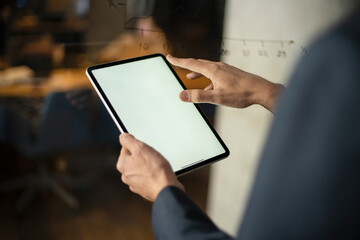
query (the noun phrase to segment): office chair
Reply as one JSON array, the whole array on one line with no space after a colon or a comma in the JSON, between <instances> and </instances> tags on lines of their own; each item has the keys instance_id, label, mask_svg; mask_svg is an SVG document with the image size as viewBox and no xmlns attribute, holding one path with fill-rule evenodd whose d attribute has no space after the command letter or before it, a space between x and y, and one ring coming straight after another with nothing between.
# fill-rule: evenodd
<instances>
[{"instance_id":1,"label":"office chair","mask_svg":"<svg viewBox=\"0 0 360 240\"><path fill-rule=\"evenodd\" d=\"M45 98L37 136L37 140L34 145L30 143L18 146L22 152L29 158L37 161L37 172L9 181L0 185L0 192L8 191L26 186L26 188L16 203L15 208L16 212L21 213L30 200L32 199L36 192L44 190L50 190L63 200L71 209L76 210L79 206L79 201L65 189L62 185L75 186L79 186L83 185L70 176L58 176L50 171L47 164L50 159L65 155L69 155L80 152L86 156L93 154L92 149L109 144L118 145L117 138L118 132L110 118L106 115L98 114L104 111L104 107L97 102L93 104L89 101L80 109L71 104L66 96L66 92L56 92Z\"/></svg>"},{"instance_id":2,"label":"office chair","mask_svg":"<svg viewBox=\"0 0 360 240\"><path fill-rule=\"evenodd\" d=\"M0 104L0 143L5 145L18 146L23 147L27 145L30 138L31 132L31 128L27 120L23 117L7 107L3 104Z\"/></svg>"},{"instance_id":3,"label":"office chair","mask_svg":"<svg viewBox=\"0 0 360 240\"><path fill-rule=\"evenodd\" d=\"M9 147L18 149L25 148L30 144L31 127L27 120L23 117L15 112L4 105L0 105L0 144L4 147L8 148ZM29 183L30 179L30 176L22 176L18 178L0 184L0 192L4 192L21 188ZM21 197L18 202L19 204L23 201Z\"/></svg>"}]
</instances>

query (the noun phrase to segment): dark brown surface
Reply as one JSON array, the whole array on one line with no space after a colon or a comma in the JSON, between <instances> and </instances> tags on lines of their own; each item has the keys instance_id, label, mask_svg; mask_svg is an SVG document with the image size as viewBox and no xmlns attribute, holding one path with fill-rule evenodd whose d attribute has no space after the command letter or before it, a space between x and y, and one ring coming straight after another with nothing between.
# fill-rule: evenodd
<instances>
[{"instance_id":1,"label":"dark brown surface","mask_svg":"<svg viewBox=\"0 0 360 240\"><path fill-rule=\"evenodd\" d=\"M71 212L64 203L50 192L39 194L32 200L21 215L16 215L14 210L15 202L21 193L21 190L0 195L0 239L10 240L34 239L38 240L65 239L78 240L147 239L153 239L151 227L151 210L152 204L132 193L128 189L121 181L121 176L113 168L109 167L95 182L85 189L70 191L80 200L80 209L76 212ZM180 177L181 182L185 185L188 195L203 209L205 209L208 180L208 169L207 167ZM24 160L18 160L11 163L6 163L12 155L1 150L2 156L8 156L1 159L1 182L17 175L30 169L29 164Z\"/></svg>"}]
</instances>

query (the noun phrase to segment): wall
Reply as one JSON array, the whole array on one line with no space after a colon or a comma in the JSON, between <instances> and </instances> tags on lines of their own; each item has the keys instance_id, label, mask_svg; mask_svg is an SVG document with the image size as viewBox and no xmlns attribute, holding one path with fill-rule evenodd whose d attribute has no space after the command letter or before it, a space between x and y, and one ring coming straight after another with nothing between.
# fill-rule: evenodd
<instances>
[{"instance_id":1,"label":"wall","mask_svg":"<svg viewBox=\"0 0 360 240\"><path fill-rule=\"evenodd\" d=\"M351 1L329 0L275 0L271 1L263 0L228 0L226 4L224 33L223 34L223 61L247 71L257 74L271 81L286 84L297 61L306 52L310 42L322 34L342 18L350 11L352 5ZM257 105L244 110L219 107L217 113L216 128L230 149L232 155L227 159L213 165L211 169L211 175L207 209L210 216L221 228L231 234L236 234L243 215L261 150L270 124L273 118L272 114Z\"/></svg>"}]
</instances>

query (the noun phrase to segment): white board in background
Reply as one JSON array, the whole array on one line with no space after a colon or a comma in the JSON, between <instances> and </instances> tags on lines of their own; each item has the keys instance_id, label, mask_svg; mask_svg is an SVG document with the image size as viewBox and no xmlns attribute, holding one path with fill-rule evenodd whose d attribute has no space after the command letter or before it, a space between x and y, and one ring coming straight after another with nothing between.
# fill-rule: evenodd
<instances>
[{"instance_id":1,"label":"white board in background","mask_svg":"<svg viewBox=\"0 0 360 240\"><path fill-rule=\"evenodd\" d=\"M227 0L226 5L223 47L223 61L266 78L274 82L286 83L296 63L312 40L316 38L349 12L352 6L351 1L339 0ZM241 222L257 163L272 115L260 107L254 106L244 110L240 110L229 108L219 108L216 117L217 130L230 148L231 154L227 160L212 165L207 212L217 225L229 233L235 235Z\"/></svg>"}]
</instances>

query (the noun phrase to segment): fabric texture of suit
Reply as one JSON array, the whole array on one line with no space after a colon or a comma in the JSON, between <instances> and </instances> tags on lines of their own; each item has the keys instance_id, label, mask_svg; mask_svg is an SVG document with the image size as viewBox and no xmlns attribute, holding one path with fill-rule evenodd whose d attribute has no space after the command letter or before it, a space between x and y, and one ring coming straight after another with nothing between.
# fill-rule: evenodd
<instances>
[{"instance_id":1,"label":"fabric texture of suit","mask_svg":"<svg viewBox=\"0 0 360 240\"><path fill-rule=\"evenodd\" d=\"M301 61L293 75L286 90L280 100L275 118L262 155L245 215L236 239L247 239L251 240L266 239L360 239L360 78L360 15L358 12L313 44L306 55ZM230 237L217 228L195 205L182 191L174 187L167 187L160 193L153 206L153 229L156 239L197 239L230 239Z\"/></svg>"}]
</instances>

